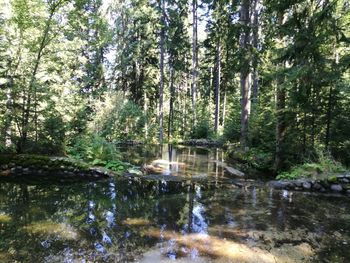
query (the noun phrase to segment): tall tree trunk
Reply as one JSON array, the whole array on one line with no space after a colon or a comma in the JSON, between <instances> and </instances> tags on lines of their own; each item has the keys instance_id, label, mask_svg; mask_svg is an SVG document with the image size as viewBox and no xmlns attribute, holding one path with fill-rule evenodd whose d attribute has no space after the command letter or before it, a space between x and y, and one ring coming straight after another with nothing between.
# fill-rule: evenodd
<instances>
[{"instance_id":1,"label":"tall tree trunk","mask_svg":"<svg viewBox=\"0 0 350 263\"><path fill-rule=\"evenodd\" d=\"M250 62L248 57L248 53L249 31L250 33L249 24L249 0L242 0L241 4L240 15L240 20L242 27L242 31L240 39L240 47L242 55L241 66L240 80L241 92L241 125L240 144L242 149L245 150L248 144L247 142L248 134L248 122L250 109L249 96L249 67Z\"/></svg>"},{"instance_id":2,"label":"tall tree trunk","mask_svg":"<svg viewBox=\"0 0 350 263\"><path fill-rule=\"evenodd\" d=\"M333 92L333 88L331 86L329 89L328 101L327 110L326 128L325 145L327 150L329 149L330 135L330 130L332 115L333 95L332 97Z\"/></svg>"},{"instance_id":3,"label":"tall tree trunk","mask_svg":"<svg viewBox=\"0 0 350 263\"><path fill-rule=\"evenodd\" d=\"M12 77L9 77L9 82L5 85L6 91L6 102L5 107L6 105L6 110L2 117L3 119L3 124L1 128L1 132L0 136L1 142L0 140L0 145L4 145L5 147L9 147L11 144L11 133L13 113L13 101L14 96L13 92L14 88L14 82Z\"/></svg>"},{"instance_id":4,"label":"tall tree trunk","mask_svg":"<svg viewBox=\"0 0 350 263\"><path fill-rule=\"evenodd\" d=\"M162 144L163 142L163 111L164 81L164 55L165 49L164 51L165 30L165 0L160 0L161 10L162 13L161 18L161 23L160 44L160 80L159 101L159 143Z\"/></svg>"},{"instance_id":5,"label":"tall tree trunk","mask_svg":"<svg viewBox=\"0 0 350 263\"><path fill-rule=\"evenodd\" d=\"M285 114L286 98L286 94L285 90L283 86L284 78L280 73L277 79L276 96L276 136L275 159L275 171L278 172L283 168L285 160L284 146L285 136L286 125ZM278 19L278 23L281 27L284 22L284 14L280 13ZM283 66L282 63L277 66L280 70ZM280 41L283 42L282 36L280 36Z\"/></svg>"},{"instance_id":6,"label":"tall tree trunk","mask_svg":"<svg viewBox=\"0 0 350 263\"><path fill-rule=\"evenodd\" d=\"M252 35L252 44L254 48L255 52L255 53L252 58L253 71L252 74L252 95L251 102L256 103L258 99L258 68L257 70L258 62L257 54L259 35L259 0L254 0L253 7L253 17L252 22L253 26Z\"/></svg>"},{"instance_id":7,"label":"tall tree trunk","mask_svg":"<svg viewBox=\"0 0 350 263\"><path fill-rule=\"evenodd\" d=\"M170 97L169 108L168 127L168 140L170 140L173 131L172 126L173 128L174 109L175 91L174 80L174 76L175 72L174 71L174 67L171 67L171 70L170 75L171 73L170 80Z\"/></svg>"},{"instance_id":8,"label":"tall tree trunk","mask_svg":"<svg viewBox=\"0 0 350 263\"><path fill-rule=\"evenodd\" d=\"M224 131L225 127L225 125L227 106L227 88L229 80L228 72L227 68L229 64L229 55L230 45L229 41L226 41L225 63L225 67L223 81L223 85L222 85L224 97L223 100L222 122L222 128ZM230 18L228 15L228 23L230 23Z\"/></svg>"},{"instance_id":9,"label":"tall tree trunk","mask_svg":"<svg viewBox=\"0 0 350 263\"><path fill-rule=\"evenodd\" d=\"M215 87L214 88L215 84L214 85L215 79L214 68L212 67L210 67L209 74L210 74L209 78L209 82L208 84L209 88L209 92L208 97L209 97L208 108L208 115L211 116L212 116L212 102L213 104L212 90L214 93ZM214 95L215 97L215 94Z\"/></svg>"},{"instance_id":10,"label":"tall tree trunk","mask_svg":"<svg viewBox=\"0 0 350 263\"><path fill-rule=\"evenodd\" d=\"M192 105L192 118L193 126L197 125L196 124L197 119L196 112L196 103L197 89L198 67L198 46L197 48L198 40L198 31L197 27L198 23L197 12L197 7L198 5L197 0L193 0L192 3L192 56L192 81L191 85Z\"/></svg>"},{"instance_id":11,"label":"tall tree trunk","mask_svg":"<svg viewBox=\"0 0 350 263\"><path fill-rule=\"evenodd\" d=\"M145 139L148 140L148 103L147 94L145 90L144 95L144 111L145 117L146 115L144 130L145 128Z\"/></svg>"},{"instance_id":12,"label":"tall tree trunk","mask_svg":"<svg viewBox=\"0 0 350 263\"><path fill-rule=\"evenodd\" d=\"M222 118L222 127L223 131L225 127L226 111L227 105L226 106L227 102L227 90L225 86L223 86L224 91L223 92L223 103Z\"/></svg>"},{"instance_id":13,"label":"tall tree trunk","mask_svg":"<svg viewBox=\"0 0 350 263\"><path fill-rule=\"evenodd\" d=\"M311 109L311 147L314 148L315 138L315 130L316 122L315 124L316 118L315 114L316 108L316 93L315 88L313 84L311 84L311 101L310 105Z\"/></svg>"},{"instance_id":14,"label":"tall tree trunk","mask_svg":"<svg viewBox=\"0 0 350 263\"><path fill-rule=\"evenodd\" d=\"M216 134L218 131L219 122L220 106L220 88L221 68L221 49L220 42L221 41L217 40L216 48L215 75L215 113L214 130Z\"/></svg>"}]
</instances>

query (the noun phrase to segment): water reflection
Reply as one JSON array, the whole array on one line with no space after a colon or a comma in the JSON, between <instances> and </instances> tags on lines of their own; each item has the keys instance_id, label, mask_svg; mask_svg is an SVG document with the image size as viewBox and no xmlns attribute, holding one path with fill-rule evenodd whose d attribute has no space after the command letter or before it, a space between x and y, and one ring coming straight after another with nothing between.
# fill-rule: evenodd
<instances>
[{"instance_id":1,"label":"water reflection","mask_svg":"<svg viewBox=\"0 0 350 263\"><path fill-rule=\"evenodd\" d=\"M261 187L239 188L207 182L157 181L135 179L112 179L108 181L89 183L80 183L61 186L53 185L22 185L0 182L0 262L18 262L127 262L137 260L143 262L150 262L180 259L184 262L194 260L201 262L236 262L257 262L251 260L260 258L262 263L275 259L279 262L300 262L311 261L346 262L350 257L350 252L347 248L350 241L350 203L347 197L329 197L322 195L308 195L270 189ZM190 155L196 154L189 149L184 149ZM168 158L181 158L176 154Z\"/></svg>"},{"instance_id":2,"label":"water reflection","mask_svg":"<svg viewBox=\"0 0 350 263\"><path fill-rule=\"evenodd\" d=\"M141 167L145 167L144 172L151 175L158 175L180 177L199 179L203 179L210 178L217 181L219 180L231 178L235 176L226 171L227 164L225 163L224 152L220 149L209 149L189 147L185 147L169 145L165 145L161 146L148 146L146 150L142 147L124 148L120 148L124 156L125 160Z\"/></svg>"}]
</instances>

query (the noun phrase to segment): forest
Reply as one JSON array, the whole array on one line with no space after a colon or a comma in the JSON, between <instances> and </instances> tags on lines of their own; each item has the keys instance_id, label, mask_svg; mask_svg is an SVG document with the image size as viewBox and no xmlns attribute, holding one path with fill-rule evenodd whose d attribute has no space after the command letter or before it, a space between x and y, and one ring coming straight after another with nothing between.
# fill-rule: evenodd
<instances>
[{"instance_id":1,"label":"forest","mask_svg":"<svg viewBox=\"0 0 350 263\"><path fill-rule=\"evenodd\" d=\"M105 1L101 0L1 0L0 25L0 131L0 150L4 152L62 154L73 151L83 142L111 143L133 141L150 144L175 143L192 139L209 139L232 144L235 150L263 155L273 171L282 171L296 164L316 160L323 152L346 165L350 165L350 50L349 43L350 3L345 0L300 1L256 0L227 1L223 0L158 0Z\"/></svg>"},{"instance_id":2,"label":"forest","mask_svg":"<svg viewBox=\"0 0 350 263\"><path fill-rule=\"evenodd\" d=\"M254 263L350 262L350 0L0 0L0 262L169 262Z\"/></svg>"}]
</instances>

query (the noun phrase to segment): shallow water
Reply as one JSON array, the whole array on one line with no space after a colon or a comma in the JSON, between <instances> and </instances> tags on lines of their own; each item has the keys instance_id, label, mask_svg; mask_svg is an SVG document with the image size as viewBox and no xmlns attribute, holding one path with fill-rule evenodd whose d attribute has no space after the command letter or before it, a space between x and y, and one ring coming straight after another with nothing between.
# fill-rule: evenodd
<instances>
[{"instance_id":1,"label":"shallow water","mask_svg":"<svg viewBox=\"0 0 350 263\"><path fill-rule=\"evenodd\" d=\"M171 262L224 262L350 262L350 198L343 196L316 195L299 192L276 191L260 184L240 188L220 181L173 181L132 178L123 178L90 183L80 183L60 185L31 185L0 182L0 262ZM197 166L196 170L205 174L204 164L211 171L219 168L202 160L212 157L215 150L196 152L196 157L184 157L183 161L194 160ZM136 164L147 163L153 159L167 156L155 156L155 152L147 154L143 153L147 158L138 163L129 159ZM178 153L188 150L183 147ZM131 152L137 157L136 150Z\"/></svg>"}]
</instances>

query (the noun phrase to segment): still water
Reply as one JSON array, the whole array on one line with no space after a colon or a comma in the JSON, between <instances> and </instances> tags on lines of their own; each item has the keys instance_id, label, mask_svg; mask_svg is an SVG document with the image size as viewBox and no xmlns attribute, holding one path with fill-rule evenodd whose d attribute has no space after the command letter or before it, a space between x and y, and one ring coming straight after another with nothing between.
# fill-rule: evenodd
<instances>
[{"instance_id":1,"label":"still water","mask_svg":"<svg viewBox=\"0 0 350 263\"><path fill-rule=\"evenodd\" d=\"M125 158L137 165L150 162L155 159L174 160L188 164L186 170L172 170L173 166L160 180L133 178L114 178L97 182L85 182L70 184L40 184L32 185L0 182L0 262L350 262L350 198L345 196L316 195L299 192L276 191L259 182L246 184L242 178L238 178L244 186L240 187L228 183L224 178L234 179L216 161L225 162L223 154L215 149L174 148L169 159L169 151L162 149L152 149L131 148L123 150ZM165 180L169 177L185 178L182 180ZM192 180L192 176L202 178L202 180Z\"/></svg>"}]
</instances>

